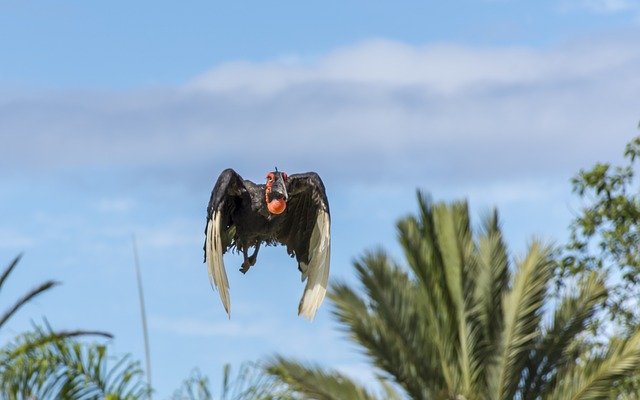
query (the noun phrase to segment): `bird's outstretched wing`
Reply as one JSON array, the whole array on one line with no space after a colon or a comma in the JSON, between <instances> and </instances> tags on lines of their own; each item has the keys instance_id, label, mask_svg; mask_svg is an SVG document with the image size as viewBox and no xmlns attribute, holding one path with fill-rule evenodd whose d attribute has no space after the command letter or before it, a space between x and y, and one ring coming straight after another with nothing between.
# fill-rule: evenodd
<instances>
[{"instance_id":1,"label":"bird's outstretched wing","mask_svg":"<svg viewBox=\"0 0 640 400\"><path fill-rule=\"evenodd\" d=\"M281 231L278 238L280 242L286 245L289 254L295 254L302 276L302 281L307 281L299 306L298 314L312 320L315 315L325 296L327 288L330 264L330 211L324 185L320 177L314 172L290 175L287 181L287 190L289 197L287 204L287 210Z\"/></svg>"},{"instance_id":2,"label":"bird's outstretched wing","mask_svg":"<svg viewBox=\"0 0 640 400\"><path fill-rule=\"evenodd\" d=\"M245 188L242 177L231 169L226 169L219 176L212 192L207 210L207 220L205 232L206 237L204 247L205 261L208 266L209 277L213 287L218 290L224 307L230 317L230 306L229 285L223 259L223 255L230 246L233 236L230 218L236 205L240 203L240 196Z\"/></svg>"}]
</instances>

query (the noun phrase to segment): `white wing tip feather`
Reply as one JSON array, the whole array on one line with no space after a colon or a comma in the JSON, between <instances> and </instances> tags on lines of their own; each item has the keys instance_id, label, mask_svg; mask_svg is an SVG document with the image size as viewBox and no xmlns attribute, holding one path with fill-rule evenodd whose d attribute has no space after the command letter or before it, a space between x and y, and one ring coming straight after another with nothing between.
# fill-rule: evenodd
<instances>
[{"instance_id":1,"label":"white wing tip feather","mask_svg":"<svg viewBox=\"0 0 640 400\"><path fill-rule=\"evenodd\" d=\"M230 308L229 285L223 259L223 253L220 232L220 219L221 217L219 212L214 211L212 217L209 221L207 226L206 245L206 259L208 267L209 278L213 288L218 290L223 305L228 316L230 319Z\"/></svg>"},{"instance_id":2,"label":"white wing tip feather","mask_svg":"<svg viewBox=\"0 0 640 400\"><path fill-rule=\"evenodd\" d=\"M298 315L304 317L312 322L318 309L322 303L325 297L326 293L326 288L319 284L310 289L306 289L300 304L299 309Z\"/></svg>"},{"instance_id":3,"label":"white wing tip feather","mask_svg":"<svg viewBox=\"0 0 640 400\"><path fill-rule=\"evenodd\" d=\"M316 224L312 233L309 249L309 264L302 267L304 280L306 274L307 283L299 305L298 315L303 316L312 322L318 309L322 303L326 295L330 265L330 226L329 217L326 212L319 212L317 216Z\"/></svg>"}]
</instances>

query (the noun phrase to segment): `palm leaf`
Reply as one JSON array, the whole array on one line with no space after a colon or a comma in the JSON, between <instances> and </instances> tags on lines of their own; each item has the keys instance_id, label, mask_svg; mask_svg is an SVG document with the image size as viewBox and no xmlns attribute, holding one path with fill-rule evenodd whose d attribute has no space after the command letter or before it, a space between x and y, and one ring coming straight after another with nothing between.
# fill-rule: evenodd
<instances>
[{"instance_id":1,"label":"palm leaf","mask_svg":"<svg viewBox=\"0 0 640 400\"><path fill-rule=\"evenodd\" d=\"M0 327L2 327L13 315L29 302L41 294L49 290L55 286L59 285L59 282L49 280L32 289L21 297L7 310L0 316ZM2 288L9 276L22 258L22 254L20 254L7 266L0 276L0 289Z\"/></svg>"},{"instance_id":2,"label":"palm leaf","mask_svg":"<svg viewBox=\"0 0 640 400\"><path fill-rule=\"evenodd\" d=\"M471 301L477 325L479 339L475 350L476 370L476 386L484 392L488 391L491 370L488 366L494 365L501 348L501 342L504 324L503 305L503 300L509 288L508 282L510 277L508 255L502 236L497 212L494 210L484 219L477 243L475 256L477 263L473 296Z\"/></svg>"},{"instance_id":3,"label":"palm leaf","mask_svg":"<svg viewBox=\"0 0 640 400\"><path fill-rule=\"evenodd\" d=\"M234 378L231 377L231 367L227 364L224 368L224 384L221 400L286 400L293 399L291 392L285 385L266 374L263 367L254 363L245 363L240 366Z\"/></svg>"},{"instance_id":4,"label":"palm leaf","mask_svg":"<svg viewBox=\"0 0 640 400\"><path fill-rule=\"evenodd\" d=\"M21 259L23 254L19 254L19 255L15 257L9 265L8 265L0 276L0 291L8 277L15 268Z\"/></svg>"},{"instance_id":5,"label":"palm leaf","mask_svg":"<svg viewBox=\"0 0 640 400\"><path fill-rule=\"evenodd\" d=\"M202 375L199 370L194 370L188 378L184 381L179 389L175 391L170 400L213 400L213 398L208 378ZM225 366L225 371L223 383L223 393L227 393L228 366Z\"/></svg>"},{"instance_id":6,"label":"palm leaf","mask_svg":"<svg viewBox=\"0 0 640 400\"><path fill-rule=\"evenodd\" d=\"M428 198L418 193L419 209L419 218L411 216L402 219L398 224L399 240L409 267L416 277L418 285L416 298L420 300L417 304L422 321L427 321L421 328L424 333L426 347L433 347L433 356L426 359L435 359L438 365L438 371L435 375L435 386L428 389L439 391L443 389L456 387L460 380L460 375L456 350L457 342L456 306L447 288L447 280L440 250L437 244L437 235L433 213L433 208ZM424 389L418 389L416 393L424 392ZM401 292L407 288L400 288Z\"/></svg>"},{"instance_id":7,"label":"palm leaf","mask_svg":"<svg viewBox=\"0 0 640 400\"><path fill-rule=\"evenodd\" d=\"M21 308L29 302L41 294L49 290L55 286L59 285L59 282L49 280L43 283L36 287L32 289L16 301L12 307L11 307L0 316L0 328Z\"/></svg>"},{"instance_id":8,"label":"palm leaf","mask_svg":"<svg viewBox=\"0 0 640 400\"><path fill-rule=\"evenodd\" d=\"M434 207L434 221L437 237L437 245L442 261L441 266L449 296L454 307L451 311L455 322L455 326L451 339L457 342L456 351L460 381L455 384L459 391L463 393L471 393L475 391L472 384L473 378L473 371L477 364L472 360L478 337L469 322L471 315L468 309L470 296L473 292L474 282L470 277L475 273L476 263L472 255L474 247L471 237L468 208L467 203L455 203L451 205L440 204Z\"/></svg>"},{"instance_id":9,"label":"palm leaf","mask_svg":"<svg viewBox=\"0 0 640 400\"><path fill-rule=\"evenodd\" d=\"M629 339L611 343L608 351L601 357L595 356L580 363L576 363L566 374L559 378L557 384L545 399L552 400L586 400L609 399L621 379L637 374L640 367L640 331L636 331Z\"/></svg>"},{"instance_id":10,"label":"palm leaf","mask_svg":"<svg viewBox=\"0 0 640 400\"><path fill-rule=\"evenodd\" d=\"M353 339L358 342L366 353L381 370L385 371L409 393L415 396L424 396L424 388L434 385L441 377L434 346L427 341L422 318L417 308L423 302L416 296L415 283L411 282L407 274L391 262L383 252L367 254L354 264L360 280L363 283L366 299L357 294L354 290L341 283L332 285L329 295L335 306L333 312Z\"/></svg>"},{"instance_id":11,"label":"palm leaf","mask_svg":"<svg viewBox=\"0 0 640 400\"><path fill-rule=\"evenodd\" d=\"M306 399L321 400L375 400L378 398L366 389L337 371L331 371L325 370L315 365L304 365L281 357L277 357L267 364L266 371L286 384Z\"/></svg>"},{"instance_id":12,"label":"palm leaf","mask_svg":"<svg viewBox=\"0 0 640 400\"><path fill-rule=\"evenodd\" d=\"M515 275L512 289L504 298L504 326L502 342L502 348L496 361L495 369L493 373L495 377L492 390L498 399L512 399L517 389L522 369L525 363L532 344L539 334L539 325L547 287L551 274L550 249L535 242L529 247L528 255L522 261L517 263L517 271Z\"/></svg>"},{"instance_id":13,"label":"palm leaf","mask_svg":"<svg viewBox=\"0 0 640 400\"><path fill-rule=\"evenodd\" d=\"M11 399L37 398L42 399L68 399L78 400L103 398L112 399L137 399L148 393L139 364L131 361L128 356L109 362L105 345L84 344L70 339L58 333L49 333L40 331L19 337L14 344L0 354L1 365L0 388L5 397ZM76 332L70 332L74 337Z\"/></svg>"},{"instance_id":14,"label":"palm leaf","mask_svg":"<svg viewBox=\"0 0 640 400\"><path fill-rule=\"evenodd\" d=\"M223 380L219 400L293 400L292 394L288 388L279 381L268 375L264 372L263 367L253 363L244 363L240 367L234 378L232 375L232 367L227 363L223 368ZM171 400L212 400L214 399L208 378L200 373L198 370L194 370L191 374L189 378L185 380L179 389L172 395Z\"/></svg>"},{"instance_id":15,"label":"palm leaf","mask_svg":"<svg viewBox=\"0 0 640 400\"><path fill-rule=\"evenodd\" d=\"M554 386L557 379L581 355L577 343L578 337L584 333L597 308L603 304L607 296L607 292L602 279L594 272L589 275L578 285L579 289L577 294L564 297L554 313L551 325L543 333L539 338L530 353L524 373L526 377L523 382L521 394L523 399L537 399L546 394L550 387Z\"/></svg>"},{"instance_id":16,"label":"palm leaf","mask_svg":"<svg viewBox=\"0 0 640 400\"><path fill-rule=\"evenodd\" d=\"M332 285L329 296L334 305L333 314L352 340L358 344L379 371L384 389L395 383L405 391L401 394L384 392L383 398L395 398L395 394L415 399L518 400L547 399L614 399L617 394L631 394L640 365L640 331L628 340L610 343L603 355L586 352L583 337L598 309L608 297L601 277L593 275L578 285L579 291L551 304L549 324L542 321L554 265L551 247L533 241L523 259L515 260L511 273L508 253L500 229L497 213L493 211L484 221L477 235L473 236L466 202L432 205L428 198L418 193L419 213L402 219L398 224L398 237L406 258L408 269L398 266L382 251L368 252L353 263L362 290L340 282ZM305 398L331 399L364 398L373 394L336 372L277 358L271 365L271 373Z\"/></svg>"}]
</instances>

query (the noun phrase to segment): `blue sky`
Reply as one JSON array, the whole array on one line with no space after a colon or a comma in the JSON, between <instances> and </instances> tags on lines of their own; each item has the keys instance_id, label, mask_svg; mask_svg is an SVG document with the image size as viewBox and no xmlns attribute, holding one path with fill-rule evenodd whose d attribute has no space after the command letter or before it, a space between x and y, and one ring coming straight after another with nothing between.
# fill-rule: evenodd
<instances>
[{"instance_id":1,"label":"blue sky","mask_svg":"<svg viewBox=\"0 0 640 400\"><path fill-rule=\"evenodd\" d=\"M0 211L0 263L24 250L25 257L3 296L4 304L41 280L55 278L64 284L25 310L2 335L3 341L45 315L54 327L102 329L114 332L113 351L144 359L131 251L131 234L138 238L148 309L154 379L158 398L166 398L196 366L219 384L223 363L262 359L276 352L333 366L364 380L371 376L357 350L346 342L329 315L330 304L325 302L313 324L295 317L302 288L296 266L281 247L262 250L257 265L245 276L236 271L242 259L227 255L234 314L230 322L208 281L202 255L205 209L214 180L225 167L232 167L246 178L259 181L275 166L290 173L316 170L325 180L332 209L332 279L353 280L350 262L366 249L381 245L400 259L393 222L414 209L416 187L440 199L468 198L477 217L494 205L499 208L511 250L517 256L532 236L561 241L579 203L570 193L569 178L578 170L600 160L617 161L625 144L635 133L640 114L640 2L629 0L563 0L532 2L509 0L442 2L255 2L215 3L35 1L0 0Z\"/></svg>"}]
</instances>

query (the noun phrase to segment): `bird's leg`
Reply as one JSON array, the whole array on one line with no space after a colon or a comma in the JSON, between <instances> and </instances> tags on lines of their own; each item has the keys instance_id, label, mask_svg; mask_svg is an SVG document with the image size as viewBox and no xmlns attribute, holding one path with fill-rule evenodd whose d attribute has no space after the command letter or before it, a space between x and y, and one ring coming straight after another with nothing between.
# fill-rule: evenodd
<instances>
[{"instance_id":1,"label":"bird's leg","mask_svg":"<svg viewBox=\"0 0 640 400\"><path fill-rule=\"evenodd\" d=\"M255 249L252 255L248 257L248 248L243 248L244 261L240 270L243 274L247 272L250 268L251 266L255 265L257 257L258 252L260 247L260 243L258 243L255 247Z\"/></svg>"}]
</instances>

